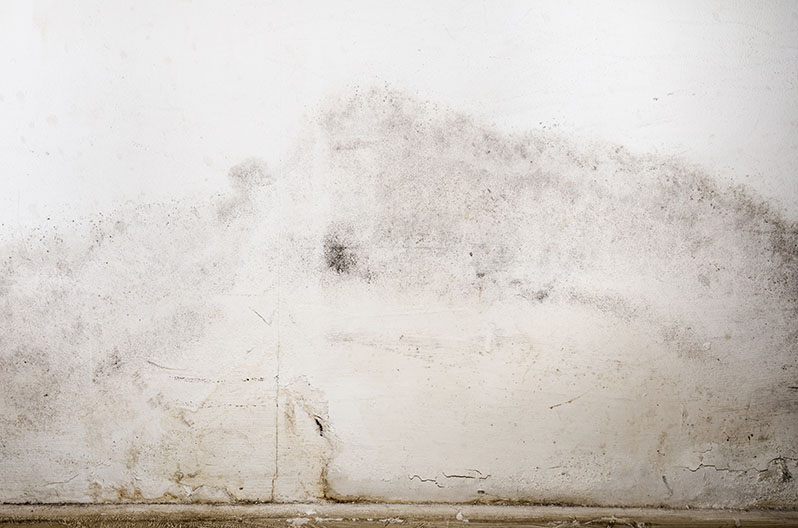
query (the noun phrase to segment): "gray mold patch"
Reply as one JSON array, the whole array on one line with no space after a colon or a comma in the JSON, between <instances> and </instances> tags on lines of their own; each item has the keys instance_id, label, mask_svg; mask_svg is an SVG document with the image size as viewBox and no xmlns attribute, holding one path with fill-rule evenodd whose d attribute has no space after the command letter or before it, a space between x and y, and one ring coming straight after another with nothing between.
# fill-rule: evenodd
<instances>
[{"instance_id":1,"label":"gray mold patch","mask_svg":"<svg viewBox=\"0 0 798 528\"><path fill-rule=\"evenodd\" d=\"M358 257L356 251L351 242L339 233L331 232L325 237L324 244L324 257L327 268L333 272L340 274L351 274L356 270L358 263Z\"/></svg>"},{"instance_id":2,"label":"gray mold patch","mask_svg":"<svg viewBox=\"0 0 798 528\"><path fill-rule=\"evenodd\" d=\"M451 263L449 276L461 288L492 288L502 297L509 288L541 290L551 282L597 273L634 271L651 281L672 281L675 288L691 289L713 283L715 290L744 292L776 299L793 309L796 303L796 226L785 221L765 203L742 188L722 189L707 175L676 160L633 156L619 146L576 146L564 138L548 134L504 137L464 117L392 92L376 91L357 95L337 104L321 119L326 158L316 172L326 171L333 208L328 214L357 226L363 247L392 250L375 264L386 279L426 286L439 276L425 267L429 264ZM675 274L690 268L690 276Z\"/></svg>"},{"instance_id":3,"label":"gray mold patch","mask_svg":"<svg viewBox=\"0 0 798 528\"><path fill-rule=\"evenodd\" d=\"M386 90L372 90L332 100L275 181L260 160L248 159L230 170L231 190L202 201L126 205L110 216L64 219L16 236L5 232L0 261L0 460L14 478L0 483L0 501L228 501L251 500L525 501L615 505L792 506L797 500L795 457L798 329L798 229L747 189L720 187L709 174L680 160L632 155L620 146L579 142L549 133L504 135L446 108Z\"/></svg>"},{"instance_id":4,"label":"gray mold patch","mask_svg":"<svg viewBox=\"0 0 798 528\"><path fill-rule=\"evenodd\" d=\"M133 482L143 470L146 480L157 481L170 467L174 449L192 449L180 436L193 434L182 418L179 401L163 397L162 386L152 385L151 372L170 366L202 363L211 357L204 342L210 328L226 321L221 299L236 286L242 253L253 230L252 188L269 182L263 167L251 161L231 172L235 192L218 196L204 202L124 205L112 214L62 220L33 228L26 236L0 247L2 295L0 302L1 370L0 458L7 474L15 475L0 485L3 500L83 500L83 494L102 499L138 500L159 498L136 490L127 483L116 491L114 482ZM42 480L50 481L64 464L78 476L61 485L41 487ZM110 481L108 491L99 492L97 481ZM40 467L34 460L54 462ZM64 445L51 443L60 436ZM113 477L97 477L104 471ZM152 425L161 423L163 431Z\"/></svg>"},{"instance_id":5,"label":"gray mold patch","mask_svg":"<svg viewBox=\"0 0 798 528\"><path fill-rule=\"evenodd\" d=\"M369 284L343 286L319 276L329 294L320 297L340 312L355 313L365 297L380 305L393 303L398 314L438 303L441 310L484 313L482 323L506 326L515 320L543 358L562 367L545 371L531 364L501 364L509 349L496 348L487 369L521 370L540 379L540 387L578 387L558 401L592 393L565 408L586 410L575 419L599 428L575 456L558 447L513 456L528 462L527 471L515 476L490 469L492 490L474 496L449 487L423 486L406 475L437 475L437 467L390 468L393 487L338 462L331 484L341 498L388 500L538 500L576 503L706 505L794 504L798 495L794 484L776 485L758 477L770 460L794 457L798 423L793 394L786 389L798 375L796 329L798 325L798 227L745 187L722 187L706 171L675 158L633 155L621 146L574 141L548 132L511 135L498 133L448 109L385 90L371 90L331 101L303 154L286 172L291 193L309 205L288 225L303 225L304 232L288 229L300 248L316 248L317 258L340 274L368 260ZM390 336L376 328L332 330L328 343L343 351L347 345L387 356L404 355L409 328ZM412 357L469 371L475 346L449 346L440 335L428 335L412 348ZM727 474L674 476L700 464L747 469L731 485ZM447 401L447 391L464 391L442 370L428 401ZM532 412L524 421L535 428L553 428L550 443L570 431ZM513 387L518 419L523 420L522 405L534 405L535 388ZM311 263L296 273L296 282L319 280ZM347 225L347 243L330 243L329 231ZM463 447L463 465L481 453ZM569 325L567 334L538 324ZM400 467L401 459L369 463ZM561 475L534 468L565 467ZM412 427L410 417L396 427Z\"/></svg>"},{"instance_id":6,"label":"gray mold patch","mask_svg":"<svg viewBox=\"0 0 798 528\"><path fill-rule=\"evenodd\" d=\"M0 357L0 370L3 374L4 386L2 394L3 424L5 430L12 434L20 429L36 431L42 431L46 429L48 422L54 418L57 407L52 403L57 401L61 393L60 375L56 366L52 365L49 355L43 350L30 348L24 345L19 345Z\"/></svg>"}]
</instances>

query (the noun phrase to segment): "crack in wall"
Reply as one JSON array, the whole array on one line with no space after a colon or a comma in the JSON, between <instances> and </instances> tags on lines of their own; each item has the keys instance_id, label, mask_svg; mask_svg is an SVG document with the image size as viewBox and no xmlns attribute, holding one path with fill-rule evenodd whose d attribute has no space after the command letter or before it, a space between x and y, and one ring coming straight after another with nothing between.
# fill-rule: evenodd
<instances>
[{"instance_id":1,"label":"crack in wall","mask_svg":"<svg viewBox=\"0 0 798 528\"><path fill-rule=\"evenodd\" d=\"M418 474L414 474L408 477L409 480L418 480L425 483L434 483L439 488L444 488L445 486L438 481L441 476L445 479L459 479L483 481L491 478L492 474L484 475L479 470L473 469L468 469L472 472L477 474L475 475L461 474L449 474L442 472L434 478L424 478Z\"/></svg>"},{"instance_id":2,"label":"crack in wall","mask_svg":"<svg viewBox=\"0 0 798 528\"><path fill-rule=\"evenodd\" d=\"M786 466L785 461L798 461L798 458L782 457L775 457L767 462L767 467L764 469L759 469L755 467L742 468L719 467L715 464L700 464L694 468L686 466L679 466L683 469L686 469L691 472L696 472L701 469L709 468L719 472L729 472L742 473L750 471L755 471L760 473L764 473L770 471L770 464L779 463Z\"/></svg>"},{"instance_id":3,"label":"crack in wall","mask_svg":"<svg viewBox=\"0 0 798 528\"><path fill-rule=\"evenodd\" d=\"M271 489L270 500L274 503L275 497L275 490L276 482L279 476L279 419L280 407L279 403L280 393L280 346L279 339L276 348L276 372L275 379L276 383L275 392L275 407L274 430L274 472L271 481Z\"/></svg>"},{"instance_id":4,"label":"crack in wall","mask_svg":"<svg viewBox=\"0 0 798 528\"><path fill-rule=\"evenodd\" d=\"M492 476L489 474L485 476L478 470L473 470L468 470L479 474L477 475L473 475L451 474L451 475L444 473L440 473L446 478L465 479L469 479L486 480Z\"/></svg>"},{"instance_id":5,"label":"crack in wall","mask_svg":"<svg viewBox=\"0 0 798 528\"><path fill-rule=\"evenodd\" d=\"M437 482L437 478L432 479L426 478L424 478L417 474L408 477L411 481L415 479L417 479L422 482L429 482L433 483L439 488L445 487L441 485Z\"/></svg>"}]
</instances>

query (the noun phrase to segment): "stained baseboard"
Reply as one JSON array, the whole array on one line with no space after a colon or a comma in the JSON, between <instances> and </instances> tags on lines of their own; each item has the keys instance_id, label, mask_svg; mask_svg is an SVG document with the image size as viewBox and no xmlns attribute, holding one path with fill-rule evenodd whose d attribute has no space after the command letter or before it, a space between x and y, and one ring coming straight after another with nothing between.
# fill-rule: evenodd
<instances>
[{"instance_id":1,"label":"stained baseboard","mask_svg":"<svg viewBox=\"0 0 798 528\"><path fill-rule=\"evenodd\" d=\"M555 527L559 526L706 527L771 527L798 526L798 510L681 510L646 508L607 508L585 507L419 504L311 503L307 504L253 504L249 505L165 504L7 505L0 505L0 524L4 528L19 527L36 528L72 526L114 528L142 528L155 526L222 527L344 528L349 527L404 527L425 528L469 526Z\"/></svg>"}]
</instances>

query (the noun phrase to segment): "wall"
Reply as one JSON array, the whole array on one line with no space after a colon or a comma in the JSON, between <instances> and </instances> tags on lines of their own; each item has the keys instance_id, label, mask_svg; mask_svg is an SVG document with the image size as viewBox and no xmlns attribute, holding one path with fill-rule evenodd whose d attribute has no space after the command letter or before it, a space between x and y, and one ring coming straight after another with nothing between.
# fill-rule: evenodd
<instances>
[{"instance_id":1,"label":"wall","mask_svg":"<svg viewBox=\"0 0 798 528\"><path fill-rule=\"evenodd\" d=\"M789 101L767 114L743 113L748 131L765 119L776 131L733 138L752 147L731 157L752 166L778 148L766 175L721 171L703 133L726 124L718 115L707 126L689 114L696 102L668 102L679 113L654 133L633 119L605 134L545 124L528 109L547 98L527 95L512 123L457 96L432 98L374 81L329 89L308 104L305 118L293 114L279 154L240 155L226 172L211 159L205 168L228 177L223 184L180 162L198 130L147 99L135 112L134 88L143 78L172 79L154 66L152 71L120 70L138 79L134 86L98 90L119 97L119 105L85 114L91 98L76 91L53 106L68 111L67 131L52 131L33 116L29 127L20 116L50 112L22 97L3 96L9 137L28 128L4 153L13 169L3 185L17 190L15 210L6 212L0 261L0 500L7 502L173 502L350 500L397 501L501 501L632 506L791 507L798 501L796 374L798 288L794 128L797 117L793 70L778 75L771 101ZM774 46L771 40L795 44L798 15L778 17L759 4L767 39L747 41L742 49L779 58L737 68L752 79L768 64L794 68L795 48ZM134 156L130 131L115 131L113 123L144 123L158 115L165 143L176 148L168 160L145 148ZM219 118L218 132L267 143L284 122L270 123L267 109L255 107L251 122ZM741 83L726 87L715 78L718 93L707 92L701 101L759 100L759 88ZM86 128L100 139L83 160L68 148L52 163L60 141ZM750 13L717 11L711 36L726 38L724 17L740 20ZM696 134L685 150L666 140L679 126ZM21 174L35 174L51 188L23 201L32 190ZM133 174L137 163L156 169L140 192ZM240 84L229 73L220 83L256 95L263 86ZM96 43L113 42L107 28L82 29ZM653 106L671 96L635 88ZM499 99L504 92L485 81L473 87ZM208 4L188 10L213 26ZM32 20L54 23L40 3ZM242 15L220 28L249 27ZM60 170L79 187L75 189L55 179ZM256 48L244 63L254 65L265 52ZM637 129L642 137L628 142L616 139ZM701 20L702 14L683 7L679 15ZM665 62L679 67L685 60L676 52ZM545 49L552 64L567 55ZM188 110L206 105L179 97ZM26 20L26 7L5 8ZM592 110L584 121L599 120L602 110ZM209 78L231 65L211 66ZM83 26L67 21L55 32ZM141 129L150 142L161 132ZM137 60L155 59L147 47ZM725 53L707 43L707 55ZM173 85L163 98L181 94Z\"/></svg>"}]
</instances>

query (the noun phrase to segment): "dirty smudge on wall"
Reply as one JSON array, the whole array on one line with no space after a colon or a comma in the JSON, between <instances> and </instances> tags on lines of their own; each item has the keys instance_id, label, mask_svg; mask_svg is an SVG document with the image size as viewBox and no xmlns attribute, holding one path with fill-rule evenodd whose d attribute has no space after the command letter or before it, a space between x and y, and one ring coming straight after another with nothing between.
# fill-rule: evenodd
<instances>
[{"instance_id":1,"label":"dirty smudge on wall","mask_svg":"<svg viewBox=\"0 0 798 528\"><path fill-rule=\"evenodd\" d=\"M682 160L633 155L620 146L581 141L546 132L515 136L499 133L441 106L380 88L330 99L285 165L273 168L251 159L230 170L230 189L201 203L129 204L108 217L62 219L18 237L6 232L2 258L2 423L3 501L296 501L300 500L507 501L613 505L782 506L796 504L796 341L798 238L795 227L745 188L724 188L706 173Z\"/></svg>"}]
</instances>

